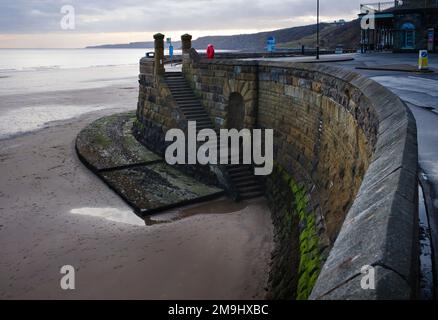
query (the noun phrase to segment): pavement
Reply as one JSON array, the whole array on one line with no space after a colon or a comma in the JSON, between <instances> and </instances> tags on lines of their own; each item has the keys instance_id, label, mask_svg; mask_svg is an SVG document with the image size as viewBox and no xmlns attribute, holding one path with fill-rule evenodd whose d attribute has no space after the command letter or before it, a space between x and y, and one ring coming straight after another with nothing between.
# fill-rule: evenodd
<instances>
[{"instance_id":1,"label":"pavement","mask_svg":"<svg viewBox=\"0 0 438 320\"><path fill-rule=\"evenodd\" d=\"M241 59L244 60L248 60L271 61L282 61L289 62L312 63L323 63L321 62L328 63L345 62L354 60L355 54L330 54L326 55L321 55L319 61L313 56L300 56L292 57L270 58L259 58L255 59L253 58Z\"/></svg>"}]
</instances>

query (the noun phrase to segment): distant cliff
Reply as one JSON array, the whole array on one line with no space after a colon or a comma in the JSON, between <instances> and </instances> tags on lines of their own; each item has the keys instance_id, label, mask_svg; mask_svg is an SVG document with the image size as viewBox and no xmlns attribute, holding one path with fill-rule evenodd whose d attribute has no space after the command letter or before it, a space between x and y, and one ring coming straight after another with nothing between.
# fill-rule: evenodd
<instances>
[{"instance_id":1,"label":"distant cliff","mask_svg":"<svg viewBox=\"0 0 438 320\"><path fill-rule=\"evenodd\" d=\"M148 42L133 42L126 44L112 44L93 46L89 46L85 48L89 49L137 49L154 48L154 44L153 40ZM173 43L176 49L181 47L181 43L182 42L178 41Z\"/></svg>"},{"instance_id":2,"label":"distant cliff","mask_svg":"<svg viewBox=\"0 0 438 320\"><path fill-rule=\"evenodd\" d=\"M275 37L277 43L285 43L298 40L316 33L317 25L309 25L307 26L295 27L266 32L262 32L253 34L247 34L227 36L210 36L198 38L197 40L193 41L193 47L198 48L205 48L210 42L218 48L225 50L263 50L266 46L267 38L271 36ZM321 29L324 29L331 24L321 24Z\"/></svg>"},{"instance_id":3,"label":"distant cliff","mask_svg":"<svg viewBox=\"0 0 438 320\"><path fill-rule=\"evenodd\" d=\"M217 49L226 50L240 50L259 51L265 48L267 38L271 36L275 37L279 48L298 48L303 44L309 47L315 47L317 25L310 25L257 33L226 36L207 36L198 38L192 42L192 46L197 49L205 49L209 43L214 44ZM329 23L322 23L320 27L321 33L321 48L332 49L338 44L343 44L345 48L352 49L359 47L360 34L359 19L353 21L341 24ZM86 47L88 48L102 48L106 49L111 48L154 48L154 42L135 42L127 44L116 44L97 46ZM173 42L174 47L178 50L181 46L181 41Z\"/></svg>"}]
</instances>

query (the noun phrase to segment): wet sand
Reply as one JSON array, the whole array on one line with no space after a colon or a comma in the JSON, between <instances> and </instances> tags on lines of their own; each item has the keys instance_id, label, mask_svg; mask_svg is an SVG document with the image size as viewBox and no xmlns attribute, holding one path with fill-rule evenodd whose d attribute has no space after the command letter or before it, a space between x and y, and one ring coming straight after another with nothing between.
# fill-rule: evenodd
<instances>
[{"instance_id":1,"label":"wet sand","mask_svg":"<svg viewBox=\"0 0 438 320\"><path fill-rule=\"evenodd\" d=\"M90 88L78 88L54 90L44 96L39 93L14 93L19 99L8 96L0 104L0 119L7 114L4 110L63 104L84 106L90 103L83 99L85 91L93 105L103 107L70 119L45 124L44 129L0 141L0 299L244 299L263 298L268 276L273 233L269 211L263 199L237 205L224 199L208 204L201 204L151 217L149 225L140 220L124 202L79 162L74 150L74 141L78 131L102 116L134 109L137 97L136 73L133 77L121 77L120 82L109 81L107 86L94 85ZM76 270L76 290L64 291L60 288L60 268L65 265L73 265Z\"/></svg>"}]
</instances>

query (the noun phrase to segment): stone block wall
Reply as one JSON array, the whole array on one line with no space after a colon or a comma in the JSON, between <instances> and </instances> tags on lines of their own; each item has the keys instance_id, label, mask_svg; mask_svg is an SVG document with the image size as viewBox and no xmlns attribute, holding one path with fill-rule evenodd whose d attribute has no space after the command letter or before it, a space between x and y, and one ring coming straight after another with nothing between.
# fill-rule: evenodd
<instances>
[{"instance_id":1,"label":"stone block wall","mask_svg":"<svg viewBox=\"0 0 438 320\"><path fill-rule=\"evenodd\" d=\"M336 76L337 70L327 74L308 66L261 63L259 67L259 105L258 126L275 129L274 150L274 159L301 182L305 183L317 199L318 209L321 209L325 223L326 233L333 245L346 214L360 186L364 174L369 164L376 139L378 123L372 110L366 110L366 101L361 102L364 98L362 94L348 82ZM357 121L356 117L363 117Z\"/></svg>"},{"instance_id":2,"label":"stone block wall","mask_svg":"<svg viewBox=\"0 0 438 320\"><path fill-rule=\"evenodd\" d=\"M417 150L415 121L406 106L393 94L373 81L351 72L329 66L266 61L190 59L186 54L183 68L184 74L218 128L227 127L229 113L229 100L232 93L239 93L243 98L245 127L274 129L274 158L276 167L282 174L284 184L290 187L288 196L279 197L278 185L272 176L267 179L267 195L270 200L276 230L277 248L274 254L270 295L277 298L348 299L405 299L414 297L416 293L418 252L417 205ZM149 75L150 61L143 61L138 110L139 138L147 144L155 141L158 147L165 145L157 142L169 128L184 128L185 120L174 103L169 90L160 75ZM361 268L367 265L374 267L377 273L377 290L367 291L360 288ZM289 272L282 280L285 270L297 270L296 276Z\"/></svg>"},{"instance_id":3,"label":"stone block wall","mask_svg":"<svg viewBox=\"0 0 438 320\"><path fill-rule=\"evenodd\" d=\"M185 75L195 92L199 97L217 128L227 128L229 98L232 93L238 93L243 97L245 112L244 127L249 128L253 128L256 123L258 98L257 77L257 64L253 62L218 60L207 63L198 63L192 60L189 64L184 66Z\"/></svg>"},{"instance_id":4,"label":"stone block wall","mask_svg":"<svg viewBox=\"0 0 438 320\"><path fill-rule=\"evenodd\" d=\"M155 75L155 63L154 59L146 58L142 58L140 62L139 87L139 95L137 109L137 116L138 120L135 125L135 129L138 139L142 141L147 147L163 156L166 149L169 144L164 141L165 134L169 129L176 128L186 129L187 122L182 113L177 106L165 81L163 75Z\"/></svg>"},{"instance_id":5,"label":"stone block wall","mask_svg":"<svg viewBox=\"0 0 438 320\"><path fill-rule=\"evenodd\" d=\"M289 277L288 285L295 283L295 298L302 298L313 289L316 269L318 280L310 297L314 299L388 299L411 298L416 292L418 247L416 226L417 180L417 152L415 120L400 99L378 84L355 73L328 66L279 62L228 60L210 61L201 59L184 66L184 72L218 126L226 127L228 95L233 91L245 93L246 126L274 129L274 157L276 165L287 173L307 195L306 208L295 208L295 218L299 215L299 225L291 233L299 236L299 250L295 258L305 261L311 255L309 266L300 271L297 278ZM361 268L367 264L377 269L378 289L366 292L360 288ZM273 216L277 235L291 219L287 204L273 209ZM278 252L292 252L290 237L278 236ZM312 237L308 240L309 233L318 235L317 250L307 248L306 241L316 245ZM284 297L284 282L276 281L281 285L270 289ZM275 256L273 266L278 265L280 273L286 270L276 259L283 261L288 258ZM268 184L268 197L275 199L274 183ZM313 265L318 260L321 266ZM399 204L403 197L403 207ZM366 208L365 203L374 208Z\"/></svg>"}]
</instances>

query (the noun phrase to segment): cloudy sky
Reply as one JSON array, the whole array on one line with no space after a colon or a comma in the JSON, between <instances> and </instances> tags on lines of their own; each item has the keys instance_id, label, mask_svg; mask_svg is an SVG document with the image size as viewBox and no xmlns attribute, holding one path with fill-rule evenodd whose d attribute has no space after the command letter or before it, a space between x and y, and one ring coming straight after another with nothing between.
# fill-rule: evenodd
<instances>
[{"instance_id":1,"label":"cloudy sky","mask_svg":"<svg viewBox=\"0 0 438 320\"><path fill-rule=\"evenodd\" d=\"M161 32L176 39L183 33L189 32L195 37L207 35L223 35L271 30L315 23L316 17L316 0L0 0L0 48L78 48L90 45L113 43L122 43L151 40L154 33ZM359 10L360 0L321 0L321 18L324 22L342 18L348 20L356 17ZM66 15L60 11L65 5L74 7L75 17L75 30L62 30L61 21Z\"/></svg>"}]
</instances>

